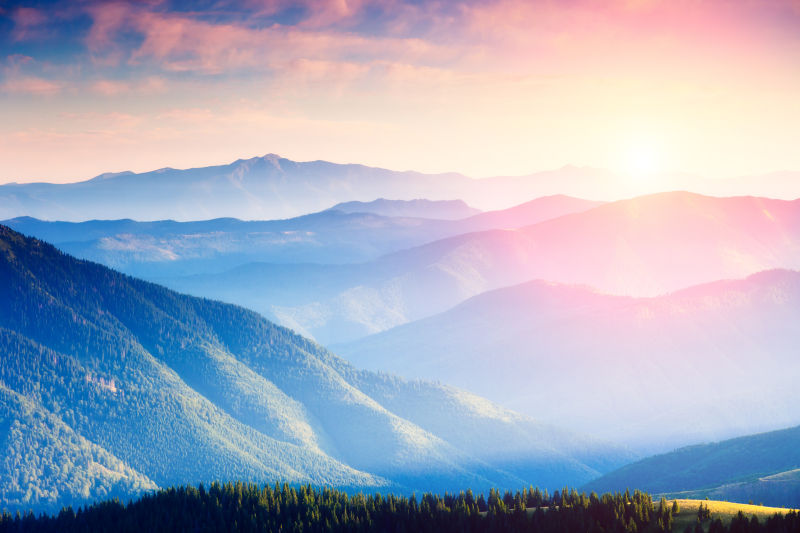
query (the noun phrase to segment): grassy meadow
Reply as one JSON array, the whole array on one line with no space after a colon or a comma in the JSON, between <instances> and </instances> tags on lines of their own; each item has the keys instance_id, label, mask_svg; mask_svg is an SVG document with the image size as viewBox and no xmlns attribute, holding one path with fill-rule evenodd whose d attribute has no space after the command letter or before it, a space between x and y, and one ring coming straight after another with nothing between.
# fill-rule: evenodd
<instances>
[{"instance_id":1,"label":"grassy meadow","mask_svg":"<svg viewBox=\"0 0 800 533\"><path fill-rule=\"evenodd\" d=\"M697 519L699 506L702 504L708 507L711 514L711 520L704 521L704 528L707 532L710 521L719 517L725 525L729 524L734 516L740 511L749 517L757 516L760 522L777 513L785 513L791 510L786 508L768 507L763 506L711 500L677 499L679 511L673 518L673 532L682 533L688 525L693 527ZM671 506L674 500L667 500L667 503Z\"/></svg>"}]
</instances>

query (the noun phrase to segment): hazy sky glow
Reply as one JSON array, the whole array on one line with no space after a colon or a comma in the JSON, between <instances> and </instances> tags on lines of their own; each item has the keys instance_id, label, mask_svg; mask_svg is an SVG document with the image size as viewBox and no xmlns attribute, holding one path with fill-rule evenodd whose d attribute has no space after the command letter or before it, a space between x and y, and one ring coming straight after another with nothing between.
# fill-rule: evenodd
<instances>
[{"instance_id":1,"label":"hazy sky glow","mask_svg":"<svg viewBox=\"0 0 800 533\"><path fill-rule=\"evenodd\" d=\"M711 176L732 176L800 167L800 0L584 0L423 2L411 0L329 0L294 2L280 0L105 2L81 1L16 3L0 1L0 181L73 181L108 171L200 166L273 152L298 160L320 159L426 171L460 171L473 176L520 174L572 164L640 172L683 171Z\"/></svg>"}]
</instances>

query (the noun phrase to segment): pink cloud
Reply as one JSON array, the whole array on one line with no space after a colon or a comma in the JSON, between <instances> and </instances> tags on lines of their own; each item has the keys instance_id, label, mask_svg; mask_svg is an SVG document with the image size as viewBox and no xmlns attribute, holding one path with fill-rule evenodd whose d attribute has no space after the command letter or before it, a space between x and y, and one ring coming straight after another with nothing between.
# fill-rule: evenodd
<instances>
[{"instance_id":1,"label":"pink cloud","mask_svg":"<svg viewBox=\"0 0 800 533\"><path fill-rule=\"evenodd\" d=\"M303 26L313 28L325 27L340 21L352 18L359 14L367 4L376 3L365 0L327 0L316 2L306 2L311 9L311 15L300 24Z\"/></svg>"},{"instance_id":2,"label":"pink cloud","mask_svg":"<svg viewBox=\"0 0 800 533\"><path fill-rule=\"evenodd\" d=\"M110 80L104 79L95 81L88 86L89 90L97 94L105 96L114 96L131 93L143 95L150 95L163 93L168 89L165 80L159 77L151 76L141 80L127 81Z\"/></svg>"},{"instance_id":3,"label":"pink cloud","mask_svg":"<svg viewBox=\"0 0 800 533\"><path fill-rule=\"evenodd\" d=\"M20 7L15 10L12 16L14 23L14 28L12 31L12 40L16 41L20 41L40 38L46 34L45 26L47 22L47 18L44 12L35 8L25 7Z\"/></svg>"},{"instance_id":4,"label":"pink cloud","mask_svg":"<svg viewBox=\"0 0 800 533\"><path fill-rule=\"evenodd\" d=\"M61 83L55 82L41 78L33 77L13 77L0 85L0 90L7 93L26 94L41 96L49 96L54 95L62 91L63 87Z\"/></svg>"},{"instance_id":5,"label":"pink cloud","mask_svg":"<svg viewBox=\"0 0 800 533\"><path fill-rule=\"evenodd\" d=\"M163 112L156 115L156 119L160 120L173 120L185 124L190 124L194 125L201 124L205 124L217 117L209 108L175 108Z\"/></svg>"},{"instance_id":6,"label":"pink cloud","mask_svg":"<svg viewBox=\"0 0 800 533\"><path fill-rule=\"evenodd\" d=\"M112 96L124 93L129 92L130 88L128 84L122 82L107 80L100 80L93 83L90 88L93 92L107 96Z\"/></svg>"},{"instance_id":7,"label":"pink cloud","mask_svg":"<svg viewBox=\"0 0 800 533\"><path fill-rule=\"evenodd\" d=\"M86 39L87 46L94 59L101 64L116 64L120 62L123 56L123 49L115 41L116 33L126 27L127 19L133 7L123 2L110 2L90 6L89 11L93 22Z\"/></svg>"},{"instance_id":8,"label":"pink cloud","mask_svg":"<svg viewBox=\"0 0 800 533\"><path fill-rule=\"evenodd\" d=\"M9 67L13 69L17 69L23 65L28 64L33 62L34 60L31 56L20 54L14 54L7 56L6 60Z\"/></svg>"},{"instance_id":9,"label":"pink cloud","mask_svg":"<svg viewBox=\"0 0 800 533\"><path fill-rule=\"evenodd\" d=\"M5 81L0 84L0 92L15 94L43 96L51 96L63 91L66 86L65 82L45 78L29 73L37 67L37 62L30 56L19 54L13 54L6 57L6 61L0 72Z\"/></svg>"},{"instance_id":10,"label":"pink cloud","mask_svg":"<svg viewBox=\"0 0 800 533\"><path fill-rule=\"evenodd\" d=\"M94 22L87 38L87 45L99 62L113 64L125 60L137 65L152 60L166 71L192 71L213 74L239 69L266 69L299 60L353 62L347 57L356 56L363 60L390 59L428 63L445 61L454 55L453 50L433 44L422 39L382 37L365 37L354 33L275 25L265 28L253 28L236 24L215 24L193 18L189 15L162 13L129 4L97 4L90 9ZM358 7L345 2L326 2L319 17L312 16L308 25L317 25L358 12ZM143 37L143 42L138 48L126 54L116 41L116 34L124 29L138 31Z\"/></svg>"},{"instance_id":11,"label":"pink cloud","mask_svg":"<svg viewBox=\"0 0 800 533\"><path fill-rule=\"evenodd\" d=\"M397 3L392 0L298 0L249 0L244 3L252 9L256 15L264 16L272 15L282 10L290 7L294 8L301 7L307 12L307 16L300 22L301 26L308 28L322 28L338 23L358 18L364 12L364 8L370 5L380 5L384 6Z\"/></svg>"},{"instance_id":12,"label":"pink cloud","mask_svg":"<svg viewBox=\"0 0 800 533\"><path fill-rule=\"evenodd\" d=\"M140 81L135 88L136 92L143 94L159 94L167 91L167 85L165 79L155 76L150 76Z\"/></svg>"}]
</instances>

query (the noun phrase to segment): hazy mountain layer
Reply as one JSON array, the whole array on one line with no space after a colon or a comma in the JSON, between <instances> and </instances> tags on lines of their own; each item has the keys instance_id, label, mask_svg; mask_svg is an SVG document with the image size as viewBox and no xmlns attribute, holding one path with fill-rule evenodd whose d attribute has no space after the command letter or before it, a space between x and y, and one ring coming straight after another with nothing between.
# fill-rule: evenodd
<instances>
[{"instance_id":1,"label":"hazy mountain layer","mask_svg":"<svg viewBox=\"0 0 800 533\"><path fill-rule=\"evenodd\" d=\"M225 274L169 282L176 289L242 304L267 314L283 324L327 344L348 341L447 310L470 297L486 291L535 279L592 286L603 292L636 296L652 296L719 279L737 278L772 268L800 269L800 203L749 197L716 198L675 191L620 201L513 230L494 230L459 235L382 257L368 263L339 268L307 267L301 276L276 265L250 265Z\"/></svg>"},{"instance_id":2,"label":"hazy mountain layer","mask_svg":"<svg viewBox=\"0 0 800 533\"><path fill-rule=\"evenodd\" d=\"M531 483L547 486L586 481L629 457L615 448L543 425L462 391L425 382L406 382L389 376L358 371L319 346L242 308L177 294L163 288L63 254L51 246L0 226L0 444L4 457L0 486L4 506L56 507L64 503L113 494L129 495L151 486L235 478L261 482L278 480L349 487L393 487L397 490L508 486Z\"/></svg>"},{"instance_id":3,"label":"hazy mountain layer","mask_svg":"<svg viewBox=\"0 0 800 533\"><path fill-rule=\"evenodd\" d=\"M352 343L333 346L333 350L360 366L407 376L441 380L468 389L520 411L576 429L615 438L642 449L665 449L671 446L788 426L800 422L797 349L800 339L800 272L770 270L739 281L721 281L654 298L636 298L602 295L583 288L536 281L491 291L470 299L447 312L406 324Z\"/></svg>"},{"instance_id":4,"label":"hazy mountain layer","mask_svg":"<svg viewBox=\"0 0 800 533\"><path fill-rule=\"evenodd\" d=\"M586 490L615 491L635 486L647 491L685 498L701 498L721 499L743 503L751 501L771 506L796 507L800 492L800 426L788 429L737 438L709 444L691 446L668 453L647 458L614 471L588 484Z\"/></svg>"},{"instance_id":5,"label":"hazy mountain layer","mask_svg":"<svg viewBox=\"0 0 800 533\"><path fill-rule=\"evenodd\" d=\"M80 223L43 221L24 216L4 222L12 229L45 240L78 257L99 262L132 275L161 280L174 276L219 272L253 262L335 264L367 261L384 254L467 232L496 228L518 227L597 206L595 202L566 197L546 197L503 211L484 213L457 221L385 216L368 213L344 213L336 209L285 220L263 221L243 221L236 219L219 219L191 222L160 221L152 222L137 222L130 220L89 221ZM469 212L475 211L460 203Z\"/></svg>"}]
</instances>

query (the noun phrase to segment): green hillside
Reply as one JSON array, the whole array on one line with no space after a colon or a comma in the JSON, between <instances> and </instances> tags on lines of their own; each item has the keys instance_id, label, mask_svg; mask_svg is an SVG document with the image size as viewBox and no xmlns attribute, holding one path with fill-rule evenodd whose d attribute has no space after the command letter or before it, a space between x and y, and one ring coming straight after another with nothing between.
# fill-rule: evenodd
<instances>
[{"instance_id":1,"label":"green hillside","mask_svg":"<svg viewBox=\"0 0 800 533\"><path fill-rule=\"evenodd\" d=\"M744 503L751 501L768 505L796 507L800 501L800 445L800 426L787 429L737 438L715 443L685 447L673 452L650 457L623 467L587 484L585 489L599 491L622 490L626 487L640 487L648 492L684 498L709 498L729 500Z\"/></svg>"}]
</instances>

